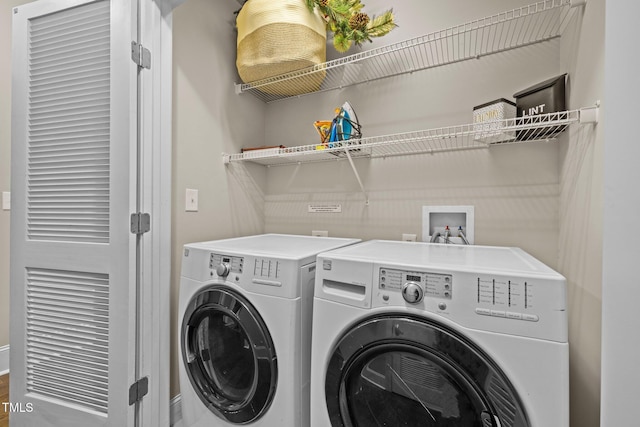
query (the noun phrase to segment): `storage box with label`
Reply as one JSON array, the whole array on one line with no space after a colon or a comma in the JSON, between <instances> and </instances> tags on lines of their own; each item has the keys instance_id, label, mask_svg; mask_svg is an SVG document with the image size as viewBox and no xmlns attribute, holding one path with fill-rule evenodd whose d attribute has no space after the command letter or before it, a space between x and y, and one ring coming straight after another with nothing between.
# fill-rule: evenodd
<instances>
[{"instance_id":1,"label":"storage box with label","mask_svg":"<svg viewBox=\"0 0 640 427\"><path fill-rule=\"evenodd\" d=\"M473 121L474 139L489 144L512 141L516 139L515 131L507 131L503 130L505 126L504 119L514 119L516 116L516 104L506 99L502 98L474 107L473 110Z\"/></svg>"},{"instance_id":2,"label":"storage box with label","mask_svg":"<svg viewBox=\"0 0 640 427\"><path fill-rule=\"evenodd\" d=\"M567 74L564 74L544 81L531 87L514 94L516 100L517 116L521 120L518 122L524 125L537 123L544 120L549 120L548 116L536 117L550 113L560 112L566 110L565 89L565 82ZM545 138L550 138L565 130L566 125L545 127L529 130L519 130L517 133L517 140L531 140Z\"/></svg>"}]
</instances>

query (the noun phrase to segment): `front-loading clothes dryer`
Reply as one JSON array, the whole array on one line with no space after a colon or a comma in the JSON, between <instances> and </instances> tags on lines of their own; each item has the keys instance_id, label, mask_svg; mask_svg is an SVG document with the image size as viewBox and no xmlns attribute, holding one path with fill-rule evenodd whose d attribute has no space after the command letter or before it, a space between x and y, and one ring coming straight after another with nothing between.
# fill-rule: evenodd
<instances>
[{"instance_id":1,"label":"front-loading clothes dryer","mask_svg":"<svg viewBox=\"0 0 640 427\"><path fill-rule=\"evenodd\" d=\"M249 424L259 426L305 427L309 425L309 408L311 317L315 271L315 260L317 253L356 243L356 239L325 238L306 236L268 234L263 235L189 244L184 246L180 287L178 336L180 341L179 368L183 426L188 427L226 427Z\"/></svg>"},{"instance_id":2,"label":"front-loading clothes dryer","mask_svg":"<svg viewBox=\"0 0 640 427\"><path fill-rule=\"evenodd\" d=\"M506 248L381 241L370 241L318 255L312 340L311 427L433 426L482 427L569 427L569 384L566 299L566 283L563 277L520 249Z\"/></svg>"}]
</instances>

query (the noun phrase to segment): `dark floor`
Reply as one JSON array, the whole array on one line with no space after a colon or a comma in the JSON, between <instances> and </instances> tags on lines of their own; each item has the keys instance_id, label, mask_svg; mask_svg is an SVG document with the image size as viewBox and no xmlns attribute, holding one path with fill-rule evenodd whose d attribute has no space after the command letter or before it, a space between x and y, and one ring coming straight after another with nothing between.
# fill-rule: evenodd
<instances>
[{"instance_id":1,"label":"dark floor","mask_svg":"<svg viewBox=\"0 0 640 427\"><path fill-rule=\"evenodd\" d=\"M0 377L0 427L8 427L9 423L9 416L8 412L5 412L3 402L9 402L9 374Z\"/></svg>"}]
</instances>

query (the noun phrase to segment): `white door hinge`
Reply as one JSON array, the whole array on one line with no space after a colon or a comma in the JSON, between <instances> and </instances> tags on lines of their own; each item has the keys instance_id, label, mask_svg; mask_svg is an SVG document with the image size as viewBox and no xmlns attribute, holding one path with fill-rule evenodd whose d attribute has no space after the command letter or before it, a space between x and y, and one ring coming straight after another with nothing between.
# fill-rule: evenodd
<instances>
[{"instance_id":1,"label":"white door hinge","mask_svg":"<svg viewBox=\"0 0 640 427\"><path fill-rule=\"evenodd\" d=\"M133 62L137 64L141 68L151 69L151 54L149 50L144 47L140 44L132 40L131 45L131 55Z\"/></svg>"},{"instance_id":2,"label":"white door hinge","mask_svg":"<svg viewBox=\"0 0 640 427\"><path fill-rule=\"evenodd\" d=\"M148 377L143 377L131 385L129 391L129 405L132 405L141 400L148 392Z\"/></svg>"},{"instance_id":3,"label":"white door hinge","mask_svg":"<svg viewBox=\"0 0 640 427\"><path fill-rule=\"evenodd\" d=\"M150 214L146 213L132 213L131 216L131 233L138 235L143 234L150 231Z\"/></svg>"}]
</instances>

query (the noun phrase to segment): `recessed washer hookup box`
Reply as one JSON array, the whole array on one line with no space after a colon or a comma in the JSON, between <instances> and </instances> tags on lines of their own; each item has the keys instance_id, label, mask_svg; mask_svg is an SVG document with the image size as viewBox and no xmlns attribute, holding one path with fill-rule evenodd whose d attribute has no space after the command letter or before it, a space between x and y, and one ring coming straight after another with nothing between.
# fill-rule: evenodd
<instances>
[{"instance_id":1,"label":"recessed washer hookup box","mask_svg":"<svg viewBox=\"0 0 640 427\"><path fill-rule=\"evenodd\" d=\"M567 73L544 81L521 91L515 94L517 114L519 124L534 124L546 120L550 120L546 117L537 119L535 117L551 113L566 111L565 84ZM552 126L526 130L518 130L515 137L519 140L530 140L553 137L566 129L566 125Z\"/></svg>"}]
</instances>

